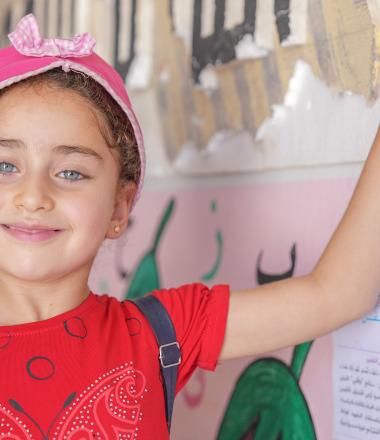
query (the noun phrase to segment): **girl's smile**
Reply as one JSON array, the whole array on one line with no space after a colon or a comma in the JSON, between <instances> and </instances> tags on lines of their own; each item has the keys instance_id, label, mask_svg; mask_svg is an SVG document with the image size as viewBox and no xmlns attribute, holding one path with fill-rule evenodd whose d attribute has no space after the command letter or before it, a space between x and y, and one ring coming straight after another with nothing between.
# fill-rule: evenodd
<instances>
[{"instance_id":1,"label":"girl's smile","mask_svg":"<svg viewBox=\"0 0 380 440\"><path fill-rule=\"evenodd\" d=\"M31 225L19 223L20 224L2 224L1 227L9 234L16 239L28 242L39 242L48 240L53 238L60 234L63 230L53 228L46 226L37 224Z\"/></svg>"}]
</instances>

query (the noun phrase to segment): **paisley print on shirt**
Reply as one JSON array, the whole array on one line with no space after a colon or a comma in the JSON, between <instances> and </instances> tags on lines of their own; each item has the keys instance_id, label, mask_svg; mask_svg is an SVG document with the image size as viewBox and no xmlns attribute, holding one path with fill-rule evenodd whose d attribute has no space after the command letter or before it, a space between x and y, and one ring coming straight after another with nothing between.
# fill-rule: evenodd
<instances>
[{"instance_id":1,"label":"paisley print on shirt","mask_svg":"<svg viewBox=\"0 0 380 440\"><path fill-rule=\"evenodd\" d=\"M34 440L51 439L64 440L125 439L132 440L138 438L138 428L142 418L142 401L146 392L146 380L144 374L135 368L129 363L113 369L98 378L81 393L78 397L73 399L63 412L58 415L47 433L41 432L40 428L28 418L21 404L12 401L6 405L0 403L0 440Z\"/></svg>"}]
</instances>

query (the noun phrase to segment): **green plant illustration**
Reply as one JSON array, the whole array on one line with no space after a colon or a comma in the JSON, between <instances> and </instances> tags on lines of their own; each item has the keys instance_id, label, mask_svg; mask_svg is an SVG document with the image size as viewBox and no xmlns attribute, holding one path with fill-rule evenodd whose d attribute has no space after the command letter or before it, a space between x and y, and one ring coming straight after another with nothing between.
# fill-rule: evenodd
<instances>
[{"instance_id":1,"label":"green plant illustration","mask_svg":"<svg viewBox=\"0 0 380 440\"><path fill-rule=\"evenodd\" d=\"M312 342L308 342L295 347L293 354L292 363L290 367L278 359L272 358L265 358L252 362L243 372L238 380L224 415L217 438L219 440L316 440L316 436L311 415L305 398L299 384L299 378L305 361Z\"/></svg>"},{"instance_id":2,"label":"green plant illustration","mask_svg":"<svg viewBox=\"0 0 380 440\"><path fill-rule=\"evenodd\" d=\"M125 298L132 299L142 296L161 287L157 259L157 250L164 231L172 215L175 205L175 199L170 199L164 211L163 215L156 231L156 232L152 247L147 251L140 261L129 285Z\"/></svg>"},{"instance_id":3,"label":"green plant illustration","mask_svg":"<svg viewBox=\"0 0 380 440\"><path fill-rule=\"evenodd\" d=\"M299 382L308 354L312 345L312 341L297 345L294 349L290 366L278 359L272 358L265 358L254 361L241 374L236 384L224 414L216 440L316 440L316 435L312 419L307 402L300 387ZM256 274L258 284L264 284L293 276L296 259L296 245L293 244L290 254L291 266L289 270L281 274L267 274L260 269L263 253L260 252L257 263Z\"/></svg>"}]
</instances>

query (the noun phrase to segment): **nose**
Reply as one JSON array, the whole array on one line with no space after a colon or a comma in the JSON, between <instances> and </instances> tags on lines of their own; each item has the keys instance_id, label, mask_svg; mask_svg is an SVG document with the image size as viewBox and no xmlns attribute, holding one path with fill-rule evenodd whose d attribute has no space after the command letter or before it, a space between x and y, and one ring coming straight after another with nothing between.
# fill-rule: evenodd
<instances>
[{"instance_id":1,"label":"nose","mask_svg":"<svg viewBox=\"0 0 380 440\"><path fill-rule=\"evenodd\" d=\"M17 208L30 212L45 211L50 211L54 207L54 203L48 183L44 178L37 176L29 178L25 178L21 185L18 188L14 198L14 203Z\"/></svg>"}]
</instances>

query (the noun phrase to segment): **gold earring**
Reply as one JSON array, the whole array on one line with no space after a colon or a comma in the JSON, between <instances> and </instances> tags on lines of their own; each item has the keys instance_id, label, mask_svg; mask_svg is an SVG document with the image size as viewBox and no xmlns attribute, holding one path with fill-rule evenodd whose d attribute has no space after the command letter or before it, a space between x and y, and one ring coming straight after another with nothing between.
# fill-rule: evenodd
<instances>
[{"instance_id":1,"label":"gold earring","mask_svg":"<svg viewBox=\"0 0 380 440\"><path fill-rule=\"evenodd\" d=\"M114 231L117 235L120 231L120 226L119 225L115 225L114 227Z\"/></svg>"}]
</instances>

